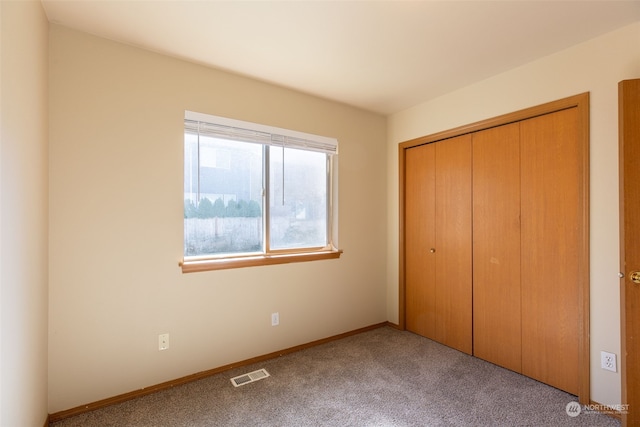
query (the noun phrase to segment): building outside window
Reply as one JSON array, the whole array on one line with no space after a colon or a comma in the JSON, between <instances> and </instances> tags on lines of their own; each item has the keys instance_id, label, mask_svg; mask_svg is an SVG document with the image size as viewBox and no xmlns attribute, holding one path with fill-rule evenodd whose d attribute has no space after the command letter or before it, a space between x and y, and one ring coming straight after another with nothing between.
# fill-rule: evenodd
<instances>
[{"instance_id":1,"label":"building outside window","mask_svg":"<svg viewBox=\"0 0 640 427\"><path fill-rule=\"evenodd\" d=\"M335 139L187 111L185 115L184 150L184 261L205 259L220 260L260 256L334 251L337 231L335 196L337 177L334 170L337 160L337 143Z\"/></svg>"}]
</instances>

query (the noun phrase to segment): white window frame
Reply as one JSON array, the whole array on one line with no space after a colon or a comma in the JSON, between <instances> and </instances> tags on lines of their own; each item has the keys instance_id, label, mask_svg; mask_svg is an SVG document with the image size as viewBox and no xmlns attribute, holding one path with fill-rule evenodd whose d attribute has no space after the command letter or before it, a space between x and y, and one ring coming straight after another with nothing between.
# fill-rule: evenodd
<instances>
[{"instance_id":1,"label":"white window frame","mask_svg":"<svg viewBox=\"0 0 640 427\"><path fill-rule=\"evenodd\" d=\"M264 183L263 212L265 252L258 254L233 254L194 256L184 256L180 263L183 273L254 266L339 258L342 251L337 249L338 233L337 185L338 173L338 141L334 138L325 137L281 128L185 110L185 134L188 126L192 131L197 126L197 132L205 132L210 135L217 135L227 139L259 143L265 145L281 146L320 152L328 153L327 176L327 243L326 247L310 248L300 248L273 250L269 249L269 231L267 227L269 211L268 181Z\"/></svg>"}]
</instances>

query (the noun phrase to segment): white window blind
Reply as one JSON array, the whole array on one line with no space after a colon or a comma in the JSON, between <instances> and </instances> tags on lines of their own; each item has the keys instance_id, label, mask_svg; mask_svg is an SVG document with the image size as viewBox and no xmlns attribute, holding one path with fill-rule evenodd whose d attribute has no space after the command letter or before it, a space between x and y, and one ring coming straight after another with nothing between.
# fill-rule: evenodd
<instances>
[{"instance_id":1,"label":"white window blind","mask_svg":"<svg viewBox=\"0 0 640 427\"><path fill-rule=\"evenodd\" d=\"M196 135L214 137L251 143L306 150L331 154L337 154L338 148L338 141L332 138L295 131L222 117L203 114L189 111L185 111L185 132Z\"/></svg>"}]
</instances>

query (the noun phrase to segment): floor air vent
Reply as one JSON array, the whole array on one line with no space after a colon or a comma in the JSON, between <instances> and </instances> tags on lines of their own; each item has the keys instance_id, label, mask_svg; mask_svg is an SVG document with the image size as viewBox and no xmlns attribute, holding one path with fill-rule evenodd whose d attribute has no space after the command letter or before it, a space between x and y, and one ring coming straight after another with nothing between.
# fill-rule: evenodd
<instances>
[{"instance_id":1,"label":"floor air vent","mask_svg":"<svg viewBox=\"0 0 640 427\"><path fill-rule=\"evenodd\" d=\"M255 371L232 378L231 381L234 386L237 387L253 382L263 379L271 375L264 369L260 369Z\"/></svg>"}]
</instances>

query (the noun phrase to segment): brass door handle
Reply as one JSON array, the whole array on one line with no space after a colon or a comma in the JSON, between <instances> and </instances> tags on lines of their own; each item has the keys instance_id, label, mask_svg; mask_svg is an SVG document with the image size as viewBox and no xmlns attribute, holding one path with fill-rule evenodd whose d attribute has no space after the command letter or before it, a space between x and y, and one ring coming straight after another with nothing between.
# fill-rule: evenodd
<instances>
[{"instance_id":1,"label":"brass door handle","mask_svg":"<svg viewBox=\"0 0 640 427\"><path fill-rule=\"evenodd\" d=\"M640 271L634 271L632 272L631 272L629 277L631 281L635 283L640 284Z\"/></svg>"}]
</instances>

